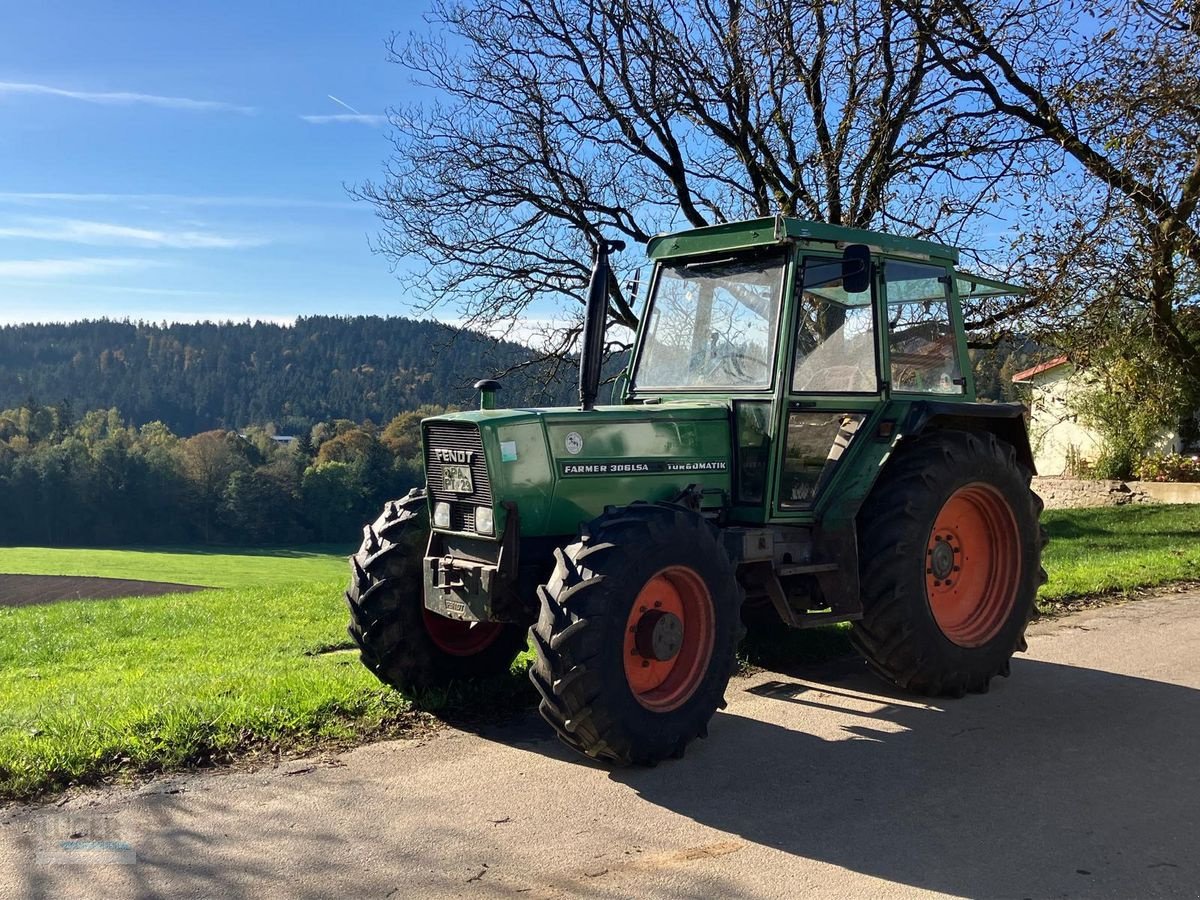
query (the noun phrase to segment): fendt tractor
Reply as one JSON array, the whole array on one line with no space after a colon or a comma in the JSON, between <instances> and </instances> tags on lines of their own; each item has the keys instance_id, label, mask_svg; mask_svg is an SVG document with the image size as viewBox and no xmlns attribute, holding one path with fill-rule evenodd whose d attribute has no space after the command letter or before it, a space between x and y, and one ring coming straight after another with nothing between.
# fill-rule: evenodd
<instances>
[{"instance_id":1,"label":"fendt tractor","mask_svg":"<svg viewBox=\"0 0 1200 900\"><path fill-rule=\"evenodd\" d=\"M1023 642L1042 572L1041 503L1029 487L1034 465L1020 405L976 402L962 322L962 298L1024 293L1022 288L957 271L958 250L929 242L776 216L655 237L647 245L654 269L630 362L613 387L614 405L597 406L610 290L609 255L624 245L602 240L595 249L580 360L580 408L496 409L497 381L479 381L480 409L429 418L422 423L426 487L388 504L351 560L350 631L365 665L385 683L407 691L506 672L530 642L537 655L528 673L541 697L540 712L566 744L596 759L641 765L680 755L722 706L745 622L795 628L850 621L853 643L880 676L920 695L984 693Z\"/></svg>"}]
</instances>

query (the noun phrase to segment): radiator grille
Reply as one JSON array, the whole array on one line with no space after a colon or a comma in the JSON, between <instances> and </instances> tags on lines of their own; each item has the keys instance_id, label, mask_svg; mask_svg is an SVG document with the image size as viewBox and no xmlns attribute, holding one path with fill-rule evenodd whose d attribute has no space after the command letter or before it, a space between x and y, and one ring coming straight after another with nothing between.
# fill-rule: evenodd
<instances>
[{"instance_id":1,"label":"radiator grille","mask_svg":"<svg viewBox=\"0 0 1200 900\"><path fill-rule=\"evenodd\" d=\"M476 528L476 506L459 502L451 502L450 530L457 531L474 532Z\"/></svg>"},{"instance_id":2,"label":"radiator grille","mask_svg":"<svg viewBox=\"0 0 1200 900\"><path fill-rule=\"evenodd\" d=\"M450 529L456 531L475 532L475 506L493 506L493 500L481 436L477 427L473 425L433 423L426 426L425 441L425 466L427 489L433 500L449 502L451 512ZM433 451L439 449L473 451L469 464L474 491L470 494L461 494L445 490L443 486L443 462L437 458Z\"/></svg>"}]
</instances>

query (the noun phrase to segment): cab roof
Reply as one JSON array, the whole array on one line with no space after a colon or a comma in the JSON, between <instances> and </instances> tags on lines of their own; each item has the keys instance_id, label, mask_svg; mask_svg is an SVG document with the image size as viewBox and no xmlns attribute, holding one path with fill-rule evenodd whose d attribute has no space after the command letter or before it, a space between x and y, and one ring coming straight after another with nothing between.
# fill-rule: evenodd
<instances>
[{"instance_id":1,"label":"cab roof","mask_svg":"<svg viewBox=\"0 0 1200 900\"><path fill-rule=\"evenodd\" d=\"M826 244L831 249L840 249L849 244L866 244L876 252L922 259L936 259L958 264L959 252L956 248L924 240L791 218L776 216L710 226L656 236L647 243L647 255L655 260L793 241L797 241L810 245Z\"/></svg>"}]
</instances>

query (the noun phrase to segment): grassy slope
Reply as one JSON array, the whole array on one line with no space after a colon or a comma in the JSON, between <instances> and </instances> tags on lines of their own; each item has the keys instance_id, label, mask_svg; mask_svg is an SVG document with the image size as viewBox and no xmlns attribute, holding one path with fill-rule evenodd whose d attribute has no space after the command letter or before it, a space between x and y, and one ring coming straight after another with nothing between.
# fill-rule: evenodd
<instances>
[{"instance_id":1,"label":"grassy slope","mask_svg":"<svg viewBox=\"0 0 1200 900\"><path fill-rule=\"evenodd\" d=\"M99 574L238 587L187 595L0 609L0 797L28 795L120 769L151 769L191 763L246 747L376 733L409 713L409 701L379 685L350 652L319 653L324 648L345 646L344 559L320 552L230 553L0 549L0 571L51 574ZM1045 557L1051 580L1042 593L1043 602L1182 579L1200 579L1200 506L1144 507L1047 512L1045 519L1052 540ZM800 633L817 657L846 649L844 633L822 629L822 634ZM787 641L787 656L795 659L795 647Z\"/></svg>"},{"instance_id":2,"label":"grassy slope","mask_svg":"<svg viewBox=\"0 0 1200 900\"><path fill-rule=\"evenodd\" d=\"M398 694L384 692L351 653L311 654L345 639L339 581L326 583L90 603L76 602L0 611L0 794L20 793L120 764L136 768L176 765L239 746L251 738L270 740L285 735L307 737L348 735L348 719L359 719L365 728L376 727L408 706Z\"/></svg>"},{"instance_id":3,"label":"grassy slope","mask_svg":"<svg viewBox=\"0 0 1200 900\"><path fill-rule=\"evenodd\" d=\"M352 738L394 730L411 720L411 701L384 687L360 665L345 633L345 556L317 551L249 551L240 553L0 549L0 571L39 574L79 574L238 586L231 590L96 602L78 601L0 610L0 798L28 796L121 770L157 770L219 758L249 747L302 747L318 740ZM427 706L449 702L447 697L423 697ZM514 686L495 685L498 702Z\"/></svg>"}]
</instances>

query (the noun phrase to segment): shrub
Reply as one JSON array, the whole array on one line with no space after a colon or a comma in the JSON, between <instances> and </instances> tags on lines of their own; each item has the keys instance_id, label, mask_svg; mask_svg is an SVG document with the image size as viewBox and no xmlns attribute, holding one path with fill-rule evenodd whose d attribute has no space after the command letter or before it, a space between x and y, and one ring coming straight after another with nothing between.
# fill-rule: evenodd
<instances>
[{"instance_id":1,"label":"shrub","mask_svg":"<svg viewBox=\"0 0 1200 900\"><path fill-rule=\"evenodd\" d=\"M1071 401L1070 406L1082 424L1094 430L1101 439L1102 448L1092 467L1092 477L1123 480L1133 477L1140 460L1161 440L1165 432L1176 429L1189 407L1192 397L1175 365L1143 347L1126 347L1126 354L1109 357L1098 355L1089 362L1089 386Z\"/></svg>"},{"instance_id":2,"label":"shrub","mask_svg":"<svg viewBox=\"0 0 1200 900\"><path fill-rule=\"evenodd\" d=\"M1162 482L1200 482L1200 456L1189 456L1178 454L1164 454L1143 457L1135 463L1133 472L1136 480Z\"/></svg>"}]
</instances>

